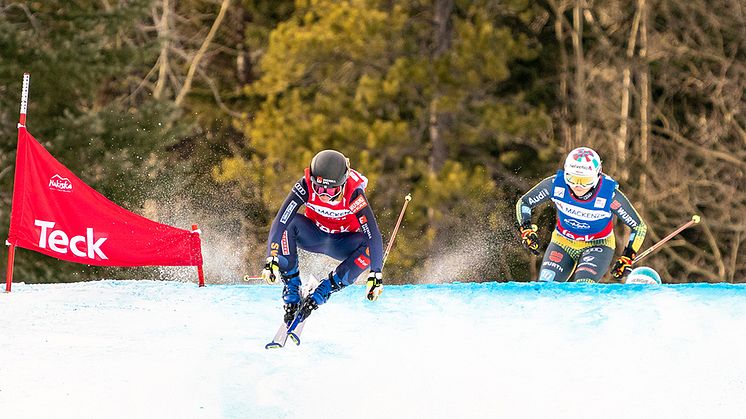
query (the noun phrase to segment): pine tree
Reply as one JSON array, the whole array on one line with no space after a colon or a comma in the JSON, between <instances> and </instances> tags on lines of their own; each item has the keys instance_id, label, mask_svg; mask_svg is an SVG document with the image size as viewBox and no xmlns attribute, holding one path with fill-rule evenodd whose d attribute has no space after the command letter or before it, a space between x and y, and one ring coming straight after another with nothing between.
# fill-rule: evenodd
<instances>
[{"instance_id":1,"label":"pine tree","mask_svg":"<svg viewBox=\"0 0 746 419\"><path fill-rule=\"evenodd\" d=\"M548 117L514 93L503 95L511 61L535 59L537 51L527 37L500 26L501 14L481 4L450 5L444 9L439 2L390 5L369 1L318 1L308 2L272 32L268 49L261 62L261 78L247 89L249 100L262 102L256 114L237 120L247 139L245 153L223 161L215 176L224 181L239 181L266 202L270 213L276 209L315 153L329 147L346 153L356 168L369 176L371 184L369 193L384 233L389 233L406 192L412 191L415 197L402 236L401 246L393 253L388 265L402 281L404 269L416 276L422 273L420 262L465 241L473 241L477 223L489 230L473 247L491 275L506 274L507 267L491 263L491 236L506 229L512 216L499 217L512 207L495 183L496 173L517 163L510 158L521 137L546 133L549 124ZM437 30L437 20L442 20L446 29Z\"/></svg>"}]
</instances>

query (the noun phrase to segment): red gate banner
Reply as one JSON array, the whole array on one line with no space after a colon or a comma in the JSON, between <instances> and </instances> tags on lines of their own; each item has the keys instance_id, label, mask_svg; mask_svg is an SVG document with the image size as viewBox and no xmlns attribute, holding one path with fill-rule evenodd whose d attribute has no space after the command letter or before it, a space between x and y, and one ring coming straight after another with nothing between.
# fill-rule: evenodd
<instances>
[{"instance_id":1,"label":"red gate banner","mask_svg":"<svg viewBox=\"0 0 746 419\"><path fill-rule=\"evenodd\" d=\"M18 144L10 228L8 240L11 244L42 253L63 260L90 265L113 266L200 266L202 262L201 245L199 233L172 227L152 221L118 206L84 183L56 159L35 139L31 136L23 125L19 125Z\"/></svg>"}]
</instances>

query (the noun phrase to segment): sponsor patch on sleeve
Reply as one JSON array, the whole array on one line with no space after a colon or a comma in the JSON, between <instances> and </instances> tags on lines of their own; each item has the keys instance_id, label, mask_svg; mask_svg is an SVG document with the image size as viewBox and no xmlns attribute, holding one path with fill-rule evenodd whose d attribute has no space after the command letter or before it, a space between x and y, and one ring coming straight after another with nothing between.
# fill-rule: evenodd
<instances>
[{"instance_id":1,"label":"sponsor patch on sleeve","mask_svg":"<svg viewBox=\"0 0 746 419\"><path fill-rule=\"evenodd\" d=\"M306 191L304 189L302 185L298 182L294 185L293 189L293 193L300 198L305 200Z\"/></svg>"},{"instance_id":2,"label":"sponsor patch on sleeve","mask_svg":"<svg viewBox=\"0 0 746 419\"><path fill-rule=\"evenodd\" d=\"M370 263L370 259L366 257L367 256L361 254L358 258L355 259L355 263L359 268L364 269L368 267Z\"/></svg>"},{"instance_id":3,"label":"sponsor patch on sleeve","mask_svg":"<svg viewBox=\"0 0 746 419\"><path fill-rule=\"evenodd\" d=\"M282 249L282 254L286 256L290 254L289 246L288 235L287 231L284 231L282 237L281 243Z\"/></svg>"},{"instance_id":4,"label":"sponsor patch on sleeve","mask_svg":"<svg viewBox=\"0 0 746 419\"><path fill-rule=\"evenodd\" d=\"M367 206L367 202L364 197L365 196L361 195L353 201L350 205L350 210L353 214L358 212Z\"/></svg>"},{"instance_id":5,"label":"sponsor patch on sleeve","mask_svg":"<svg viewBox=\"0 0 746 419\"><path fill-rule=\"evenodd\" d=\"M291 201L284 212L280 220L281 224L286 224L289 219L294 212L295 212L297 205L296 201Z\"/></svg>"},{"instance_id":6,"label":"sponsor patch on sleeve","mask_svg":"<svg viewBox=\"0 0 746 419\"><path fill-rule=\"evenodd\" d=\"M280 244L275 242L272 242L270 246L271 249L270 254L270 255L274 257L278 256L278 249L280 248Z\"/></svg>"}]
</instances>

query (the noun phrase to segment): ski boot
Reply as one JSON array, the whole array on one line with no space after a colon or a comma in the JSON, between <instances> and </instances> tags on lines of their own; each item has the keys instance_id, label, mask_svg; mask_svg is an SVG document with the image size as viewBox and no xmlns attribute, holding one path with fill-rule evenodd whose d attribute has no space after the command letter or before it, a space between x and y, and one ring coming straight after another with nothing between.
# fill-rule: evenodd
<instances>
[{"instance_id":1,"label":"ski boot","mask_svg":"<svg viewBox=\"0 0 746 419\"><path fill-rule=\"evenodd\" d=\"M300 321L304 321L310 315L312 311L318 308L318 305L314 299L310 296L309 296L304 299L297 312Z\"/></svg>"},{"instance_id":2,"label":"ski boot","mask_svg":"<svg viewBox=\"0 0 746 419\"><path fill-rule=\"evenodd\" d=\"M289 325L293 321L301 302L300 292L301 282L299 272L289 275L285 274L282 275L282 279L284 286L282 296L284 303L284 307L285 313L283 319L285 323Z\"/></svg>"},{"instance_id":3,"label":"ski boot","mask_svg":"<svg viewBox=\"0 0 746 419\"><path fill-rule=\"evenodd\" d=\"M333 272L330 272L327 279L322 280L307 298L313 301L315 308L325 303L330 298L331 294L340 290L345 286L340 284Z\"/></svg>"},{"instance_id":4,"label":"ski boot","mask_svg":"<svg viewBox=\"0 0 746 419\"><path fill-rule=\"evenodd\" d=\"M285 313L283 317L283 321L284 321L286 325L291 325L290 324L293 320L294 319L300 305L301 304L284 304L284 307Z\"/></svg>"},{"instance_id":5,"label":"ski boot","mask_svg":"<svg viewBox=\"0 0 746 419\"><path fill-rule=\"evenodd\" d=\"M325 303L333 292L340 290L341 288L337 283L333 276L333 273L330 273L328 278L320 282L311 294L304 298L297 309L296 313L299 317L299 321L303 321L310 315L313 310L317 309L320 305Z\"/></svg>"}]
</instances>

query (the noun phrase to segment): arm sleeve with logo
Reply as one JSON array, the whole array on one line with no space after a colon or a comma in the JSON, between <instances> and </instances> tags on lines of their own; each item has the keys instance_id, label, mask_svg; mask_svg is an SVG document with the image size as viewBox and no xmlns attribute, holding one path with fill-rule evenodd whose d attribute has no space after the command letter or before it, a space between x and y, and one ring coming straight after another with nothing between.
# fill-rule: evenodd
<instances>
[{"instance_id":1,"label":"arm sleeve with logo","mask_svg":"<svg viewBox=\"0 0 746 419\"><path fill-rule=\"evenodd\" d=\"M554 181L555 175L554 175L544 179L531 189L519 199L516 205L516 215L519 226L531 226L531 221L532 209L541 204L550 200L551 198L552 186Z\"/></svg>"},{"instance_id":2,"label":"arm sleeve with logo","mask_svg":"<svg viewBox=\"0 0 746 419\"><path fill-rule=\"evenodd\" d=\"M361 189L357 189L351 196L350 201L354 201L358 196L362 196L367 204L355 214L361 226L361 230L367 239L371 262L370 269L373 272L381 272L383 263L383 246L382 237L374 214L365 194Z\"/></svg>"},{"instance_id":3,"label":"arm sleeve with logo","mask_svg":"<svg viewBox=\"0 0 746 419\"><path fill-rule=\"evenodd\" d=\"M647 231L647 227L639 214L635 209L627 197L617 188L613 197L612 210L616 216L624 222L631 230L629 241L627 247L638 253L643 243Z\"/></svg>"},{"instance_id":4,"label":"arm sleeve with logo","mask_svg":"<svg viewBox=\"0 0 746 419\"><path fill-rule=\"evenodd\" d=\"M305 178L301 177L295 184L280 208L271 226L267 246L267 256L276 256L279 249L282 236L290 223L297 214L300 207L308 201L309 192L306 187Z\"/></svg>"}]
</instances>

